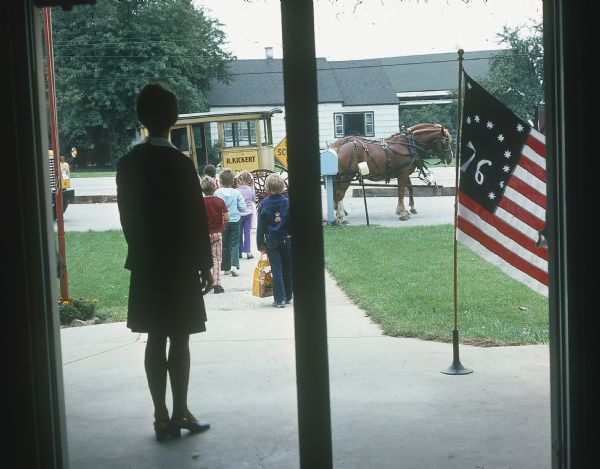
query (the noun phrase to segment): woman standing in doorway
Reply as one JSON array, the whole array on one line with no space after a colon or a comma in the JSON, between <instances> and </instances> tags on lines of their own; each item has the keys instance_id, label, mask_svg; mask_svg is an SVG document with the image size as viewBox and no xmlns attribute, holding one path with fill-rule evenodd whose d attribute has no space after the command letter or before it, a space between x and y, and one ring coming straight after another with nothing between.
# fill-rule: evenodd
<instances>
[{"instance_id":1,"label":"woman standing in doorway","mask_svg":"<svg viewBox=\"0 0 600 469\"><path fill-rule=\"evenodd\" d=\"M154 429L157 441L161 441L170 436L179 437L182 428L196 434L211 427L207 422L198 419L189 411L187 402L190 367L189 334L205 331L206 314L203 296L212 286L212 258L206 213L198 176L192 161L169 142L169 130L179 117L176 95L160 84L148 84L140 92L135 103L139 121L149 130L149 138L119 159L116 176L118 205L121 223L128 248L125 268L131 271L129 291L127 326L134 332L147 333L144 364L150 393L154 406ZM171 417L166 404L167 375L171 385L173 409ZM165 180L174 182L167 193L162 190Z\"/></svg>"}]
</instances>

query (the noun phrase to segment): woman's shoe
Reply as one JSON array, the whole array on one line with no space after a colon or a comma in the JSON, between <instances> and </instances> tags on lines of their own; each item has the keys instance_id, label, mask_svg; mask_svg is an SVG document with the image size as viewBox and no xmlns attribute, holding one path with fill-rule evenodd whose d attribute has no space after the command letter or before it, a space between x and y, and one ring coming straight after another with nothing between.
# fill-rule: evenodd
<instances>
[{"instance_id":1,"label":"woman's shoe","mask_svg":"<svg viewBox=\"0 0 600 469\"><path fill-rule=\"evenodd\" d=\"M253 259L254 257L252 253L247 253L247 257L245 258L249 259Z\"/></svg>"},{"instance_id":2,"label":"woman's shoe","mask_svg":"<svg viewBox=\"0 0 600 469\"><path fill-rule=\"evenodd\" d=\"M192 433L199 433L207 430L210 428L210 424L208 422L196 419L192 420L185 417L179 418L171 418L171 425L170 432L171 436L177 438L181 437L181 429L185 429Z\"/></svg>"},{"instance_id":3,"label":"woman's shoe","mask_svg":"<svg viewBox=\"0 0 600 469\"><path fill-rule=\"evenodd\" d=\"M169 421L155 421L153 425L154 425L154 429L157 441L163 441L169 437L171 428L171 425Z\"/></svg>"}]
</instances>

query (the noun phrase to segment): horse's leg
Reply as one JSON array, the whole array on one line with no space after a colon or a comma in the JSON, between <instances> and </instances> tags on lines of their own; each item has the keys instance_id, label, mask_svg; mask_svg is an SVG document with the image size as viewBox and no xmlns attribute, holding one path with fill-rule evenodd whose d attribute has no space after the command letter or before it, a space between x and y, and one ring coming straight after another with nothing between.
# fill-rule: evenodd
<instances>
[{"instance_id":1,"label":"horse's leg","mask_svg":"<svg viewBox=\"0 0 600 469\"><path fill-rule=\"evenodd\" d=\"M349 182L345 183L338 183L334 185L334 201L335 219L335 223L344 224L348 224L347 216L348 214L344 207L343 200L346 191L349 186Z\"/></svg>"},{"instance_id":2,"label":"horse's leg","mask_svg":"<svg viewBox=\"0 0 600 469\"><path fill-rule=\"evenodd\" d=\"M407 181L404 174L397 177L398 191L398 203L396 213L399 217L400 220L405 221L410 218L410 214L406 210L404 203L404 191L407 186Z\"/></svg>"},{"instance_id":3,"label":"horse's leg","mask_svg":"<svg viewBox=\"0 0 600 469\"><path fill-rule=\"evenodd\" d=\"M409 201L410 213L415 214L417 214L417 210L414 207L414 189L409 175L409 178L407 186L409 194Z\"/></svg>"},{"instance_id":4,"label":"horse's leg","mask_svg":"<svg viewBox=\"0 0 600 469\"><path fill-rule=\"evenodd\" d=\"M344 208L343 200L338 200L340 201L334 201L334 207L335 215L334 224L347 224L348 222L347 217L347 213Z\"/></svg>"}]
</instances>

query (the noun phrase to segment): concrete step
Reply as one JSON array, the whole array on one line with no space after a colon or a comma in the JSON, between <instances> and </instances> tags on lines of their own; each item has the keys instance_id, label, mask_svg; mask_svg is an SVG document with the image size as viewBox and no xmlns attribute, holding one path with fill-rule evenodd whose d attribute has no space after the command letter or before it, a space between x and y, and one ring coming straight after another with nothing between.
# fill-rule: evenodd
<instances>
[{"instance_id":1,"label":"concrete step","mask_svg":"<svg viewBox=\"0 0 600 469\"><path fill-rule=\"evenodd\" d=\"M455 195L455 187L447 187L436 185L427 186L425 185L413 185L413 196L418 197L445 196L451 196ZM389 186L387 187L365 187L365 197L398 197L398 191L397 186ZM352 191L352 197L363 197L363 188L354 188ZM408 196L408 190L405 190L405 196Z\"/></svg>"},{"instance_id":2,"label":"concrete step","mask_svg":"<svg viewBox=\"0 0 600 469\"><path fill-rule=\"evenodd\" d=\"M75 196L75 199L73 203L78 204L83 204L104 203L117 203L117 195L104 195L91 195Z\"/></svg>"}]
</instances>

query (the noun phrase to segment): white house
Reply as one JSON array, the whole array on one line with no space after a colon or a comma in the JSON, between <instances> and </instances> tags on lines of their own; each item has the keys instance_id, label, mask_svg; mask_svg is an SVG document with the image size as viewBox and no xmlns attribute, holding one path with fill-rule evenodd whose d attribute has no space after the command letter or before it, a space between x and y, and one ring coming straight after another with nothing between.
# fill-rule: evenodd
<instances>
[{"instance_id":1,"label":"white house","mask_svg":"<svg viewBox=\"0 0 600 469\"><path fill-rule=\"evenodd\" d=\"M323 58L317 59L318 99L320 146L324 148L334 139L348 135L361 135L374 138L384 138L398 131L401 124L412 125L403 121L401 111L430 104L449 105L458 85L458 56L456 52L345 61L329 61ZM211 112L225 112L267 110L278 108L284 112L273 116L273 140L276 145L285 135L285 111L283 89L282 59L272 59L272 53L266 47L266 58L256 60L235 60L228 65L232 80L226 84L214 80L206 95ZM500 52L499 50L465 51L463 66L471 76L478 78L487 76L490 60Z\"/></svg>"},{"instance_id":2,"label":"white house","mask_svg":"<svg viewBox=\"0 0 600 469\"><path fill-rule=\"evenodd\" d=\"M317 59L319 133L320 147L325 149L329 143L337 138L349 135L360 135L376 139L384 138L399 131L398 108L398 99L388 77L381 66L374 64L372 60L362 61L329 62L325 59ZM274 115L272 121L273 141L275 145L286 136L282 65L282 59L267 58L258 60L237 60L228 64L232 80L226 84L215 80L207 93L207 98L211 112L265 111L275 108L281 109L283 113Z\"/></svg>"}]
</instances>

